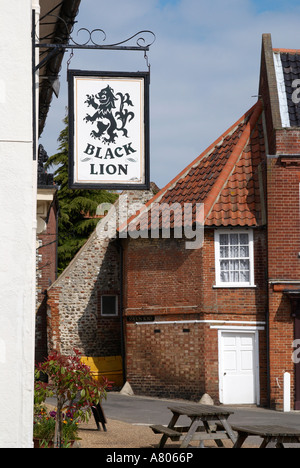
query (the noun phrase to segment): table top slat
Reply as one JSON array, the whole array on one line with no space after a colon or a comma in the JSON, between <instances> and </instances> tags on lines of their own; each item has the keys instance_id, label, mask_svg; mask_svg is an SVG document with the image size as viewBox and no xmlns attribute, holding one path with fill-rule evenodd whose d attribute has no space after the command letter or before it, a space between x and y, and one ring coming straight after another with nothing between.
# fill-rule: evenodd
<instances>
[{"instance_id":1,"label":"table top slat","mask_svg":"<svg viewBox=\"0 0 300 468\"><path fill-rule=\"evenodd\" d=\"M173 405L167 408L174 413L191 417L212 416L228 416L234 412L228 410L221 407L210 405L194 404L183 404Z\"/></svg>"},{"instance_id":2,"label":"table top slat","mask_svg":"<svg viewBox=\"0 0 300 468\"><path fill-rule=\"evenodd\" d=\"M231 425L232 429L240 433L246 433L249 435L256 435L264 437L271 436L269 437L286 436L293 436L300 437L300 430L293 428L283 426L275 425L247 425L243 426Z\"/></svg>"}]
</instances>

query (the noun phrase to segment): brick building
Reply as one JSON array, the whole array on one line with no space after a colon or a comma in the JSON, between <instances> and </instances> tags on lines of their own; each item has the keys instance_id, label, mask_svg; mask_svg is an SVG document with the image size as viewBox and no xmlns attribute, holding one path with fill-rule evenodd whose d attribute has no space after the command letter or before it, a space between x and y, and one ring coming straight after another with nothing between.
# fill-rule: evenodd
<instances>
[{"instance_id":1,"label":"brick building","mask_svg":"<svg viewBox=\"0 0 300 468\"><path fill-rule=\"evenodd\" d=\"M300 339L300 241L299 233L300 137L299 85L300 81L300 51L273 49L271 35L263 35L258 102L171 182L154 196L148 193L142 210L130 218L120 230L119 239L101 244L94 234L59 279L48 290L48 344L65 352L77 346L87 358L118 357L122 359L124 376L136 394L197 399L206 392L217 402L228 404L253 404L282 409L284 396L290 395L291 408L300 409L300 368L297 344ZM204 226L202 248L197 248L188 234L202 224ZM170 235L163 235L164 223L169 219ZM284 376L290 374L290 388L284 387ZM183 218L187 206L192 207L190 214ZM158 217L153 216L157 207L162 210Z\"/></svg>"},{"instance_id":2,"label":"brick building","mask_svg":"<svg viewBox=\"0 0 300 468\"><path fill-rule=\"evenodd\" d=\"M184 204L204 203L204 241L201 249L186 249L185 239L173 236L169 239L142 236L138 239L127 238L122 241L124 252L123 283L124 324L126 341L126 371L127 379L136 393L197 399L204 393L209 393L216 402L227 404L251 404L264 405L283 409L283 376L287 371L291 377L290 397L292 408L299 409L300 397L299 365L292 359L294 340L300 338L300 248L299 225L300 140L298 94L300 71L300 52L273 49L270 35L263 35L259 89L260 100L248 112L150 201L146 210L135 218L136 226L144 232L151 229L152 210L155 204L177 204L183 208ZM178 219L171 214L171 234L178 226Z\"/></svg>"},{"instance_id":3,"label":"brick building","mask_svg":"<svg viewBox=\"0 0 300 468\"><path fill-rule=\"evenodd\" d=\"M299 98L300 56L297 50L272 49L271 36L265 36L263 44L262 65L260 84L260 90L265 108L268 147L267 160L267 194L268 230L268 315L269 341L269 372L270 402L272 406L282 408L283 402L283 394L282 377L285 370L291 374L291 408L300 409L300 380L298 359L292 359L292 352L296 353L292 343L300 338L299 322L300 318L300 243L299 220L300 145L300 119Z\"/></svg>"},{"instance_id":4,"label":"brick building","mask_svg":"<svg viewBox=\"0 0 300 468\"><path fill-rule=\"evenodd\" d=\"M124 255L124 314L126 321L126 340L127 378L135 392L170 397L180 396L189 399L197 399L204 393L209 393L214 399L223 403L247 403L266 404L266 395L263 391L267 384L266 339L266 324L267 290L264 275L267 266L265 253L267 244L264 185L265 173L265 152L262 116L262 106L259 102L186 169L161 191L148 205L149 212L154 203L167 204L204 203L205 224L203 247L187 250L185 238L155 239L128 239L123 241ZM137 222L143 227L146 217L150 230L152 219L148 211L137 218ZM239 371L247 372L242 386L237 380ZM175 229L176 217L171 215L171 228ZM248 390L251 386L252 392L248 397ZM239 389L236 393L232 393L233 388ZM231 375L231 379L224 378Z\"/></svg>"}]
</instances>

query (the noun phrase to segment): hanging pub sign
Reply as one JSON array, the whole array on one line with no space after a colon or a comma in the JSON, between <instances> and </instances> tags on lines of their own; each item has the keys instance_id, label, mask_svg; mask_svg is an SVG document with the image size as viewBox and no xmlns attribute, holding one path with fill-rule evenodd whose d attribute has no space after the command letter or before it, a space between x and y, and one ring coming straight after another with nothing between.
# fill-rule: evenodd
<instances>
[{"instance_id":1,"label":"hanging pub sign","mask_svg":"<svg viewBox=\"0 0 300 468\"><path fill-rule=\"evenodd\" d=\"M68 74L69 90L69 184L70 188L93 189L139 189L144 190L149 188L149 73L143 72L132 73L100 72L69 70Z\"/></svg>"}]
</instances>

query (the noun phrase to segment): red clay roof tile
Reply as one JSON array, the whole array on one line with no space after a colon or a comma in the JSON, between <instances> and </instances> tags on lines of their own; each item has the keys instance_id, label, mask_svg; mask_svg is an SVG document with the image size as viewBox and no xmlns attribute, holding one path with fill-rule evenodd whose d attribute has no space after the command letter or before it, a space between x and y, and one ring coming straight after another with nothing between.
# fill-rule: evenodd
<instances>
[{"instance_id":1,"label":"red clay roof tile","mask_svg":"<svg viewBox=\"0 0 300 468\"><path fill-rule=\"evenodd\" d=\"M150 200L136 219L132 217L128 222L139 223L141 228L150 229L151 225L151 217L149 212L154 203L171 205L188 203L192 204L194 217L196 212L196 203L204 203L204 210L205 226L255 226L260 225L262 221L260 196L261 196L258 168L262 161L265 152L263 132L261 120L262 106L260 100L250 110L212 145ZM174 227L174 222L183 223L181 213L170 216L171 227Z\"/></svg>"}]
</instances>

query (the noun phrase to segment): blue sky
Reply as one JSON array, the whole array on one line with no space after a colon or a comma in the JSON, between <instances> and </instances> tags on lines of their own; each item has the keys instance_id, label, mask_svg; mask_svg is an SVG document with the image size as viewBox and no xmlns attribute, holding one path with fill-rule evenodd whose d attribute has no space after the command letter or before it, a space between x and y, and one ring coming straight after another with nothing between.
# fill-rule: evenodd
<instances>
[{"instance_id":1,"label":"blue sky","mask_svg":"<svg viewBox=\"0 0 300 468\"><path fill-rule=\"evenodd\" d=\"M167 5L175 5L179 3L181 1L179 0L159 0L159 3L161 7L163 7Z\"/></svg>"},{"instance_id":2,"label":"blue sky","mask_svg":"<svg viewBox=\"0 0 300 468\"><path fill-rule=\"evenodd\" d=\"M298 5L298 0L252 0L251 2L254 6L257 12L260 13L270 11L286 11ZM160 7L164 7L167 5L173 6L178 4L181 0L159 0Z\"/></svg>"},{"instance_id":3,"label":"blue sky","mask_svg":"<svg viewBox=\"0 0 300 468\"><path fill-rule=\"evenodd\" d=\"M78 28L105 29L108 43L113 43L127 38L143 29L151 29L156 35L156 40L149 53L151 68L151 87L150 91L151 109L151 179L162 187L171 180L246 112L255 103L258 92L262 34L271 33L274 48L300 48L300 2L289 0L137 0L82 0L74 35L75 39ZM76 51L69 68L88 70L140 71L146 69L146 63L142 52ZM61 89L59 100L54 97L41 141L49 155L54 154L58 147L57 141L67 105L66 61L71 55L67 52L61 72Z\"/></svg>"},{"instance_id":4,"label":"blue sky","mask_svg":"<svg viewBox=\"0 0 300 468\"><path fill-rule=\"evenodd\" d=\"M300 3L296 0L252 0L252 2L255 6L256 9L258 13L270 11L288 11L298 5ZM171 3L174 0L170 0Z\"/></svg>"}]
</instances>

